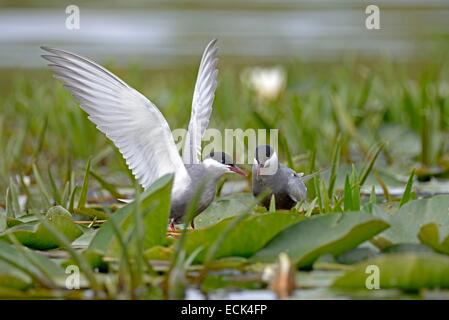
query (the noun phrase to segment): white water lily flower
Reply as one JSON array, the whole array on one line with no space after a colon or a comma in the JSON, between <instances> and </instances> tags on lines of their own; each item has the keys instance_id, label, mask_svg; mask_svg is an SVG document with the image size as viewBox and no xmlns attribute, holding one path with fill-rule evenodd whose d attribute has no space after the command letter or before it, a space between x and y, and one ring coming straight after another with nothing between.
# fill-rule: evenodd
<instances>
[{"instance_id":1,"label":"white water lily flower","mask_svg":"<svg viewBox=\"0 0 449 320\"><path fill-rule=\"evenodd\" d=\"M279 66L268 68L256 67L244 70L241 78L242 82L254 90L260 99L261 98L267 100L273 100L277 98L281 92L285 89L286 81L286 74L285 69Z\"/></svg>"}]
</instances>

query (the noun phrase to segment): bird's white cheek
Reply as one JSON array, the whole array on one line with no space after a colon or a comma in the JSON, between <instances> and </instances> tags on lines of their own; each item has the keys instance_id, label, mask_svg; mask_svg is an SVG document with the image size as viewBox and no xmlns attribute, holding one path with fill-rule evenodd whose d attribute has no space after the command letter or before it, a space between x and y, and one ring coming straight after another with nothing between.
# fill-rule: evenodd
<instances>
[{"instance_id":1,"label":"bird's white cheek","mask_svg":"<svg viewBox=\"0 0 449 320\"><path fill-rule=\"evenodd\" d=\"M274 152L272 156L266 161L263 167L261 167L260 172L261 175L275 175L278 169L278 158L276 153Z\"/></svg>"},{"instance_id":2,"label":"bird's white cheek","mask_svg":"<svg viewBox=\"0 0 449 320\"><path fill-rule=\"evenodd\" d=\"M271 162L269 164L268 160L263 167L262 165L260 168L260 175L263 176L267 176L276 174L278 167L276 162L276 165L274 165L273 162Z\"/></svg>"}]
</instances>

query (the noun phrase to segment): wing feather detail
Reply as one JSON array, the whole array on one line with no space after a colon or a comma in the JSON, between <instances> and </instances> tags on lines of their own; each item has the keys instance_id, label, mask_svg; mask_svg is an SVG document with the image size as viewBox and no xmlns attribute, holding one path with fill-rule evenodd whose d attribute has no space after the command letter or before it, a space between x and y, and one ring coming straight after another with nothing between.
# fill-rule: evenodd
<instances>
[{"instance_id":1,"label":"wing feather detail","mask_svg":"<svg viewBox=\"0 0 449 320\"><path fill-rule=\"evenodd\" d=\"M115 144L125 159L128 166L141 185L146 189L156 180L166 174L175 173L174 189L188 182L190 178L175 145L171 131L165 119L155 105L141 94L109 71L92 61L64 50L42 47L48 54L42 55L56 76L80 103L81 107L88 115L89 120Z\"/></svg>"}]
</instances>

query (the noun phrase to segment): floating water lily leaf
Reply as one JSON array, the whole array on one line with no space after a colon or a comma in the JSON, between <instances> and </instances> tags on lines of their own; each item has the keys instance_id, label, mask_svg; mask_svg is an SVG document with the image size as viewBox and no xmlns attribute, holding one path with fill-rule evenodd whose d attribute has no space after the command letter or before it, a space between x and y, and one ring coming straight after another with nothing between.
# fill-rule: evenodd
<instances>
[{"instance_id":1,"label":"floating water lily leaf","mask_svg":"<svg viewBox=\"0 0 449 320\"><path fill-rule=\"evenodd\" d=\"M239 290L243 291L248 290L255 290L260 289L264 287L263 283L260 282L257 277L253 277L249 276L245 277L237 276L230 274L223 274L211 273L205 278L201 285L201 290L206 293L216 291L214 290L227 291L232 291Z\"/></svg>"},{"instance_id":2,"label":"floating water lily leaf","mask_svg":"<svg viewBox=\"0 0 449 320\"><path fill-rule=\"evenodd\" d=\"M436 251L445 254L449 254L449 234L442 240L440 239L440 235L438 227L435 223L431 223L423 226L420 230L418 237L422 243L430 247Z\"/></svg>"},{"instance_id":3,"label":"floating water lily leaf","mask_svg":"<svg viewBox=\"0 0 449 320\"><path fill-rule=\"evenodd\" d=\"M247 209L250 204L254 202L254 197L250 194L240 194L236 195L232 195L223 197L215 201L204 211L200 215L195 218L195 228L201 228L206 227L217 223L222 220L234 216L240 212L242 212Z\"/></svg>"},{"instance_id":4,"label":"floating water lily leaf","mask_svg":"<svg viewBox=\"0 0 449 320\"><path fill-rule=\"evenodd\" d=\"M300 271L296 273L296 283L299 288L305 288L309 289L316 288L326 288L330 286L334 281L337 277L341 276L344 272L340 270L325 270L327 271L319 270L315 270L311 271Z\"/></svg>"},{"instance_id":5,"label":"floating water lily leaf","mask_svg":"<svg viewBox=\"0 0 449 320\"><path fill-rule=\"evenodd\" d=\"M18 218L7 217L6 224L7 222L7 228L8 228L24 223L32 222L36 222L40 220L39 219L36 215L32 214L27 214L29 215L25 215Z\"/></svg>"},{"instance_id":6,"label":"floating water lily leaf","mask_svg":"<svg viewBox=\"0 0 449 320\"><path fill-rule=\"evenodd\" d=\"M274 213L256 214L248 217L237 224L234 229L230 231L217 250L214 256L217 259L223 257L232 256L249 257L259 250L278 233L287 227L300 221L304 218L296 213L284 213L276 212ZM202 245L204 249L196 256L195 262L202 262L210 245L215 242L224 231L229 223L234 220L230 218L220 222L216 225L190 233L186 239L185 248L188 255L192 253Z\"/></svg>"},{"instance_id":7,"label":"floating water lily leaf","mask_svg":"<svg viewBox=\"0 0 449 320\"><path fill-rule=\"evenodd\" d=\"M71 218L72 216L69 211L64 208L61 206L56 206L49 208L46 215L49 219L53 216L59 216L57 215L64 216Z\"/></svg>"},{"instance_id":8,"label":"floating water lily leaf","mask_svg":"<svg viewBox=\"0 0 449 320\"><path fill-rule=\"evenodd\" d=\"M364 247L358 246L360 247L345 252L337 257L336 258L336 262L343 264L354 264L372 258L378 254L378 250L374 250L373 248L369 247Z\"/></svg>"},{"instance_id":9,"label":"floating water lily leaf","mask_svg":"<svg viewBox=\"0 0 449 320\"><path fill-rule=\"evenodd\" d=\"M431 223L435 223L443 234L449 234L449 195L441 195L430 198L411 201L402 206L394 215L382 215L383 218L388 217L388 222L391 226L388 230L381 234L381 237L394 244L401 243L419 243L418 235L422 226Z\"/></svg>"},{"instance_id":10,"label":"floating water lily leaf","mask_svg":"<svg viewBox=\"0 0 449 320\"><path fill-rule=\"evenodd\" d=\"M41 222L33 221L32 222L22 223L8 229L0 236L0 238L9 241L8 233L14 235L20 243L30 248L41 250L47 250L56 248L60 246L59 242L45 227ZM77 238L83 233L81 227L80 227L74 223L69 212L60 206L57 206L49 209L45 217L48 221L50 223L70 240L72 241Z\"/></svg>"},{"instance_id":11,"label":"floating water lily leaf","mask_svg":"<svg viewBox=\"0 0 449 320\"><path fill-rule=\"evenodd\" d=\"M374 217L371 214L359 212L351 212L347 213L338 213L316 216L296 224L284 230L273 239L260 251L252 257L252 261L270 262L275 261L280 252L286 252L294 263L299 267L310 267L317 258L324 254L339 255L347 251L356 247L361 243L370 239L374 236L388 227L388 224L382 220Z\"/></svg>"},{"instance_id":12,"label":"floating water lily leaf","mask_svg":"<svg viewBox=\"0 0 449 320\"><path fill-rule=\"evenodd\" d=\"M173 175L165 175L154 183L147 191L140 196L140 211L145 230L145 239L144 248L146 249L156 245L163 245L166 241L166 233L169 216L170 206L170 195ZM99 255L114 254L118 253L116 237L111 220L126 234L133 231L134 214L137 204L133 202L126 205L113 214L110 219L102 225L93 238L88 248L91 253L95 253Z\"/></svg>"},{"instance_id":13,"label":"floating water lily leaf","mask_svg":"<svg viewBox=\"0 0 449 320\"><path fill-rule=\"evenodd\" d=\"M79 249L85 249L89 246L99 229L87 229L84 233L84 234L79 237L72 242L72 247Z\"/></svg>"},{"instance_id":14,"label":"floating water lily leaf","mask_svg":"<svg viewBox=\"0 0 449 320\"><path fill-rule=\"evenodd\" d=\"M367 277L371 275L375 277L374 273L375 269L367 273L367 266L377 266L379 273L379 285L380 289L398 288L406 290L418 290L422 288L449 288L449 257L437 254L430 254L426 253L414 254L392 254L384 255L357 265L353 270L347 272L343 275L335 280L333 286L343 288L362 289L366 289L366 285Z\"/></svg>"}]
</instances>

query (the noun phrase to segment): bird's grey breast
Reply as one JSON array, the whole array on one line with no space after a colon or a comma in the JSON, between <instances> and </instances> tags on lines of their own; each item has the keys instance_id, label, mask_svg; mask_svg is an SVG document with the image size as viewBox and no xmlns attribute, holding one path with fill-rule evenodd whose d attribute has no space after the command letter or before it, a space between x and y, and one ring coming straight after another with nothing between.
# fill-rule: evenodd
<instances>
[{"instance_id":1,"label":"bird's grey breast","mask_svg":"<svg viewBox=\"0 0 449 320\"><path fill-rule=\"evenodd\" d=\"M215 197L217 180L209 177L203 164L189 164L185 166L191 178L190 185L185 187L184 191L177 194L173 194L172 199L170 217L178 221L183 217L187 210L189 205L192 201L198 192L201 193L195 214L196 215L202 212L206 208L208 207Z\"/></svg>"},{"instance_id":2,"label":"bird's grey breast","mask_svg":"<svg viewBox=\"0 0 449 320\"><path fill-rule=\"evenodd\" d=\"M262 193L264 188L264 184L260 176L258 178L257 175L257 170L256 165L253 165L252 168L252 191L255 196L257 196Z\"/></svg>"},{"instance_id":3,"label":"bird's grey breast","mask_svg":"<svg viewBox=\"0 0 449 320\"><path fill-rule=\"evenodd\" d=\"M274 194L283 192L287 187L286 183L287 183L286 177L283 171L283 167L279 167L275 174L271 175L261 175L257 176L256 171L256 167L254 164L252 170L253 175L252 180L253 178L253 192L256 196L261 193L267 189Z\"/></svg>"},{"instance_id":4,"label":"bird's grey breast","mask_svg":"<svg viewBox=\"0 0 449 320\"><path fill-rule=\"evenodd\" d=\"M281 208L290 209L297 202L306 198L306 194L307 190L305 185L300 176L297 175L295 171L281 164L274 175L262 175L257 178L254 165L253 170L253 193L256 197L263 192L266 191L275 196L276 200L276 207ZM268 196L261 202L268 208L270 197Z\"/></svg>"}]
</instances>

